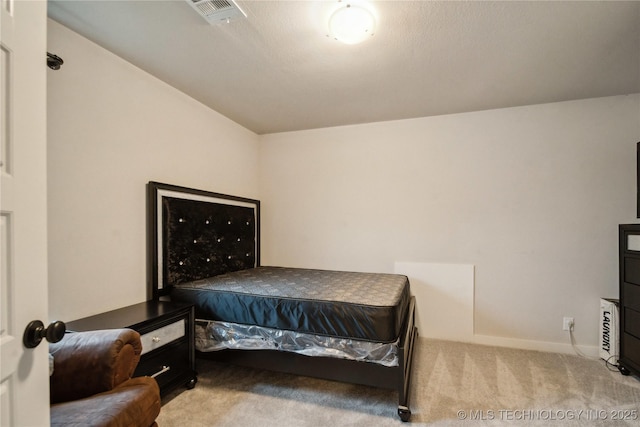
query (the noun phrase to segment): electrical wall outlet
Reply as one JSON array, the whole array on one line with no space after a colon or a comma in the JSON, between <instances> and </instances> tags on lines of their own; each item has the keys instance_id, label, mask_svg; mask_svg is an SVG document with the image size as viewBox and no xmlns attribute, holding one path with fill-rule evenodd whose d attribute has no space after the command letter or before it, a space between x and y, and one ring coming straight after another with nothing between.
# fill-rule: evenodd
<instances>
[{"instance_id":1,"label":"electrical wall outlet","mask_svg":"<svg viewBox=\"0 0 640 427\"><path fill-rule=\"evenodd\" d=\"M563 330L566 331L570 331L574 325L574 318L572 317L564 317L563 320Z\"/></svg>"}]
</instances>

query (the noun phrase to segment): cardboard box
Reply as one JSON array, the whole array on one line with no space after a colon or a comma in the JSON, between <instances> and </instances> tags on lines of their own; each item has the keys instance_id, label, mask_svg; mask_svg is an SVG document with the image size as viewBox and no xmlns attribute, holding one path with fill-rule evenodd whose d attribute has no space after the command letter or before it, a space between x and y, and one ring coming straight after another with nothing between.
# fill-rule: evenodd
<instances>
[{"instance_id":1,"label":"cardboard box","mask_svg":"<svg viewBox=\"0 0 640 427\"><path fill-rule=\"evenodd\" d=\"M600 303L599 341L599 357L615 365L619 356L619 299L613 299L601 298Z\"/></svg>"}]
</instances>

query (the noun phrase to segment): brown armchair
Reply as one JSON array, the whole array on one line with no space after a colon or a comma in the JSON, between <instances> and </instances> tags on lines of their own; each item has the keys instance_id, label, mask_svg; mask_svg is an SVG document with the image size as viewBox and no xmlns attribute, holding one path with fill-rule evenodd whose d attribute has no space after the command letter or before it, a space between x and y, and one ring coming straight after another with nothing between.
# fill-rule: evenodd
<instances>
[{"instance_id":1,"label":"brown armchair","mask_svg":"<svg viewBox=\"0 0 640 427\"><path fill-rule=\"evenodd\" d=\"M161 405L159 388L155 379L148 377L131 377L139 361L142 349L139 333L130 329L114 329L109 330L69 333L58 343L50 344L49 350L53 357L53 371L50 380L51 426L77 426L144 427L157 426L155 420L160 411Z\"/></svg>"}]
</instances>

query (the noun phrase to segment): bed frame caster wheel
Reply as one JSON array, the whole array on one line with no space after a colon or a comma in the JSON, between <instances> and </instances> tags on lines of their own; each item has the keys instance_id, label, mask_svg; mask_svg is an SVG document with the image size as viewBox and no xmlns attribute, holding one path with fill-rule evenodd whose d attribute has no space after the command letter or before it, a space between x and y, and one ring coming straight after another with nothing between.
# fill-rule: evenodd
<instances>
[{"instance_id":1,"label":"bed frame caster wheel","mask_svg":"<svg viewBox=\"0 0 640 427\"><path fill-rule=\"evenodd\" d=\"M630 371L625 367L621 365L619 365L618 369L621 374L625 376L626 376L630 375Z\"/></svg>"},{"instance_id":2,"label":"bed frame caster wheel","mask_svg":"<svg viewBox=\"0 0 640 427\"><path fill-rule=\"evenodd\" d=\"M411 416L411 412L409 408L403 406L399 406L398 409L398 414L402 422L408 422Z\"/></svg>"},{"instance_id":3,"label":"bed frame caster wheel","mask_svg":"<svg viewBox=\"0 0 640 427\"><path fill-rule=\"evenodd\" d=\"M194 388L197 382L197 378L191 378L186 384L186 388L190 390Z\"/></svg>"}]
</instances>

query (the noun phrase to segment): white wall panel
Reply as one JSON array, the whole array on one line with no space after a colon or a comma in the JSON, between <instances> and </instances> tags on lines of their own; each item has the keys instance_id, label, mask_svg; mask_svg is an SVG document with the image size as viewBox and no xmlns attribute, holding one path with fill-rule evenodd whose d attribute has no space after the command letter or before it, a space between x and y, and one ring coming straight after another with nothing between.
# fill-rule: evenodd
<instances>
[{"instance_id":1,"label":"white wall panel","mask_svg":"<svg viewBox=\"0 0 640 427\"><path fill-rule=\"evenodd\" d=\"M409 279L412 293L416 298L417 303L416 314L416 323L421 337L468 342L473 342L474 290L474 265L460 264L422 263L408 262L395 262L394 273L406 275Z\"/></svg>"}]
</instances>

